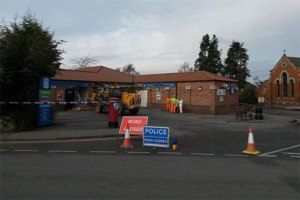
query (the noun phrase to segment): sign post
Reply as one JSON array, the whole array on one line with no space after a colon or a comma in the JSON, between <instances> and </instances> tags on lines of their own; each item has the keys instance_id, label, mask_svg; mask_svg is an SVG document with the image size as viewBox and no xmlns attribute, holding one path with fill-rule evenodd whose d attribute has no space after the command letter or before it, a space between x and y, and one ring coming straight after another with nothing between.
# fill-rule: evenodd
<instances>
[{"instance_id":1,"label":"sign post","mask_svg":"<svg viewBox=\"0 0 300 200\"><path fill-rule=\"evenodd\" d=\"M39 100L41 102L50 102L52 98L51 87L51 81L50 77L41 77L40 80ZM48 104L44 104L42 103L40 104L39 105L39 126L41 126L50 125L52 121L52 105Z\"/></svg>"},{"instance_id":2,"label":"sign post","mask_svg":"<svg viewBox=\"0 0 300 200\"><path fill-rule=\"evenodd\" d=\"M149 126L144 126L143 139L143 144L144 146L161 147L169 148L169 127L165 127Z\"/></svg>"}]
</instances>

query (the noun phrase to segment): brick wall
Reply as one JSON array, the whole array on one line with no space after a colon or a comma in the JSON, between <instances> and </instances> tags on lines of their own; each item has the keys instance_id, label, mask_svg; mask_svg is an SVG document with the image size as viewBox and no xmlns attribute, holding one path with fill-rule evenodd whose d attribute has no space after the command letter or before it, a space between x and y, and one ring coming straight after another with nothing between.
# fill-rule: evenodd
<instances>
[{"instance_id":1,"label":"brick wall","mask_svg":"<svg viewBox=\"0 0 300 200\"><path fill-rule=\"evenodd\" d=\"M206 82L181 82L177 83L177 92L176 87L170 88L152 88L148 89L148 107L152 107L156 108L165 109L165 102L167 97L172 97L177 95L177 99L183 99L183 110L186 112L200 113L207 114L225 114L233 112L238 104L238 96L237 92L231 95L227 89L226 95L221 98L216 95L216 89L224 87L225 83L221 82L208 81ZM227 86L232 86L236 87L236 83L227 83Z\"/></svg>"},{"instance_id":2,"label":"brick wall","mask_svg":"<svg viewBox=\"0 0 300 200\"><path fill-rule=\"evenodd\" d=\"M269 82L269 86L265 86L265 90L270 93L268 98L270 99L269 105L270 104L275 107L278 106L299 106L300 104L300 70L295 67L288 59L285 55L280 60L275 66L270 74ZM287 76L286 92L284 91L283 82L283 76L284 72ZM291 88L291 80L293 81L294 85L294 90L292 93ZM279 84L279 90L278 87L278 82ZM279 96L278 94L279 91Z\"/></svg>"}]
</instances>

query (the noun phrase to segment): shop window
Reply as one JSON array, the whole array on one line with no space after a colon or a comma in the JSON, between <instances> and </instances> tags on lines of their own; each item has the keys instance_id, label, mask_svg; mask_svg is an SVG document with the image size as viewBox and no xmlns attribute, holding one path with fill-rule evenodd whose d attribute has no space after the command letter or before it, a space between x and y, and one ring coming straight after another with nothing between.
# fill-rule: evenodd
<instances>
[{"instance_id":1,"label":"shop window","mask_svg":"<svg viewBox=\"0 0 300 200\"><path fill-rule=\"evenodd\" d=\"M280 97L280 84L278 79L276 82L276 89L277 93L276 96L279 97Z\"/></svg>"},{"instance_id":2,"label":"shop window","mask_svg":"<svg viewBox=\"0 0 300 200\"><path fill-rule=\"evenodd\" d=\"M294 82L291 78L290 83L290 97L294 97Z\"/></svg>"},{"instance_id":3,"label":"shop window","mask_svg":"<svg viewBox=\"0 0 300 200\"><path fill-rule=\"evenodd\" d=\"M288 88L287 77L287 73L283 72L285 73L282 73L282 85L283 95L281 96L285 97L288 97Z\"/></svg>"}]
</instances>

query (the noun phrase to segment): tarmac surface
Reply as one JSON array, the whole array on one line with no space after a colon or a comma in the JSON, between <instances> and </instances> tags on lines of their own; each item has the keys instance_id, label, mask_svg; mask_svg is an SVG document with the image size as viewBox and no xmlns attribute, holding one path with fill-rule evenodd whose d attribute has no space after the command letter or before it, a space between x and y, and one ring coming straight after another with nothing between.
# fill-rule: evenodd
<instances>
[{"instance_id":1,"label":"tarmac surface","mask_svg":"<svg viewBox=\"0 0 300 200\"><path fill-rule=\"evenodd\" d=\"M170 148L155 148L143 145L142 136L131 136L132 149L125 149L120 147L125 137L118 134L119 128L108 128L108 114L91 111L66 111L56 113L53 125L32 131L16 133L0 133L1 180L2 190L0 199L38 199L42 197L48 199L97 199L101 198L130 199L279 199L299 199L300 193L300 176L299 172L300 160L300 111L294 110L264 109L264 120L235 120L235 114L223 115L205 115L188 113L180 114L170 113L164 110L144 108L137 115L142 116L148 116L148 126L162 126L170 128L170 142L174 138L178 139L179 148L175 151ZM249 127L253 128L256 148L262 153L256 156L242 154L247 145Z\"/></svg>"},{"instance_id":2,"label":"tarmac surface","mask_svg":"<svg viewBox=\"0 0 300 200\"><path fill-rule=\"evenodd\" d=\"M285 124L290 123L294 123L298 124L300 121L300 110L274 109L263 109L264 119L262 120L252 120L248 119L244 120L236 120L235 114L223 115L209 115L189 113L185 113L181 114L177 113L170 113L164 110L142 108L138 114L138 116L148 116L148 126L162 126L170 128L170 135L174 136L174 137L198 135L199 132L207 132L208 129L216 127L223 127L224 132L232 130L240 130L247 133L248 128L252 127L257 130L261 129L281 127ZM60 140L81 139L118 137L119 128L108 128L108 113L97 113L94 111L61 111L55 114L54 120L52 125L46 127L42 127L32 131L12 133L0 133L0 141L21 141L44 140ZM119 127L122 120L122 115L119 118Z\"/></svg>"},{"instance_id":3,"label":"tarmac surface","mask_svg":"<svg viewBox=\"0 0 300 200\"><path fill-rule=\"evenodd\" d=\"M67 111L57 113L53 125L32 131L17 133L0 133L1 181L3 190L0 199L38 199L42 197L48 199L97 199L101 198L130 199L279 199L299 199L300 193L300 176L299 172L300 160L300 111L294 110L264 109L264 120L235 120L235 114L214 116L188 113L180 114L170 113L164 110L154 109L141 109L138 116L148 116L148 126L166 126L170 128L170 141L176 137L179 142L179 148L175 151L170 148L154 148L143 145L142 136L132 136L131 141L135 148L129 149L120 148L125 136L118 134L118 128L108 128L108 113L97 113L93 111ZM246 149L247 144L249 127L253 128L256 147L262 153L257 156L243 154L242 151ZM118 120L121 124L122 117Z\"/></svg>"}]
</instances>

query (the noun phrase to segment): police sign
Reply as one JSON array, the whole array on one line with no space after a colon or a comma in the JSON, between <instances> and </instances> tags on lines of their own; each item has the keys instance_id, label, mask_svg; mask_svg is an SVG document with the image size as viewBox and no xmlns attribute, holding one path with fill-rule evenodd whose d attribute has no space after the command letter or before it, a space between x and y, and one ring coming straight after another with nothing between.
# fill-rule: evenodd
<instances>
[{"instance_id":1,"label":"police sign","mask_svg":"<svg viewBox=\"0 0 300 200\"><path fill-rule=\"evenodd\" d=\"M145 127L144 125L143 140L143 145L145 146L164 147L168 148L169 146L169 128L167 127L146 126Z\"/></svg>"}]
</instances>

